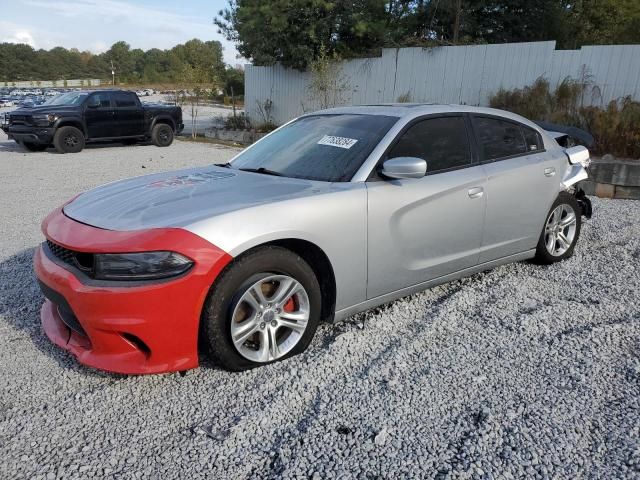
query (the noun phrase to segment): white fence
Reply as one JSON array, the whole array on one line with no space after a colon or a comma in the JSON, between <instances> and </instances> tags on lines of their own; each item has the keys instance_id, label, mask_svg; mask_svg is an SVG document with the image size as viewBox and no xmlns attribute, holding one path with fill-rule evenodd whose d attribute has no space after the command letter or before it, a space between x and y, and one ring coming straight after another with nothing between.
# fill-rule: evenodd
<instances>
[{"instance_id":1,"label":"white fence","mask_svg":"<svg viewBox=\"0 0 640 480\"><path fill-rule=\"evenodd\" d=\"M584 102L589 104L606 105L610 100L629 95L640 101L640 45L585 46L578 50L555 50L555 41L542 42L421 48L384 49L381 57L342 61L341 69L347 88L342 95L346 104L370 104L396 102L402 97L411 101L476 105L487 105L490 96L502 87L507 89L520 88L532 84L539 76L544 76L554 87L566 77L589 81L592 85L585 95ZM248 65L245 71L245 109L250 118L259 122L263 120L259 105L272 100L272 121L280 124L306 111L317 109L310 97L309 87L310 73L287 69L279 65L264 67Z\"/></svg>"},{"instance_id":2,"label":"white fence","mask_svg":"<svg viewBox=\"0 0 640 480\"><path fill-rule=\"evenodd\" d=\"M31 88L73 87L99 86L101 83L101 79L73 79L67 80L61 79L63 80L44 80L22 81L14 81L6 82L0 81L0 87Z\"/></svg>"}]
</instances>

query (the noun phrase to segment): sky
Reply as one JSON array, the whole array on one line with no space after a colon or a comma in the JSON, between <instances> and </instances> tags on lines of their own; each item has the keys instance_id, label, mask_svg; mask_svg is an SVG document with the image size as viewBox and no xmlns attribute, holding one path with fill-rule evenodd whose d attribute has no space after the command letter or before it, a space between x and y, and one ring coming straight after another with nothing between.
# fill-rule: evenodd
<instances>
[{"instance_id":1,"label":"sky","mask_svg":"<svg viewBox=\"0 0 640 480\"><path fill-rule=\"evenodd\" d=\"M144 0L0 0L0 42L25 43L37 49L49 49L59 46L97 53L105 52L116 41L124 40L134 48L146 50L153 48L167 49L193 38L219 41L223 44L225 62L232 65L246 63L245 59L236 59L237 52L234 46L218 33L213 21L219 10L227 6L227 0L190 0L186 1Z\"/></svg>"}]
</instances>

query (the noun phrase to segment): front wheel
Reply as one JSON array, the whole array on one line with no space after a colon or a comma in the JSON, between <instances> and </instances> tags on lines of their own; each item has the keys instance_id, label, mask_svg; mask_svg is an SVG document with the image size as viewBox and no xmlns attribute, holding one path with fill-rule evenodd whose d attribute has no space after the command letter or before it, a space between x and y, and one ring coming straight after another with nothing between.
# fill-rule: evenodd
<instances>
[{"instance_id":1,"label":"front wheel","mask_svg":"<svg viewBox=\"0 0 640 480\"><path fill-rule=\"evenodd\" d=\"M535 258L539 263L546 264L550 264L563 260L572 256L574 249L579 237L581 228L581 216L582 212L579 204L574 196L566 192L561 192L552 206L546 219L545 224L537 245Z\"/></svg>"},{"instance_id":2,"label":"front wheel","mask_svg":"<svg viewBox=\"0 0 640 480\"><path fill-rule=\"evenodd\" d=\"M298 255L286 249L275 246L268 246L251 252L237 260L220 275L211 291L202 314L200 339L202 347L217 364L230 371L240 371L281 360L304 351L310 343L319 322L321 309L321 294L319 284L311 267Z\"/></svg>"},{"instance_id":3,"label":"front wheel","mask_svg":"<svg viewBox=\"0 0 640 480\"><path fill-rule=\"evenodd\" d=\"M85 141L83 133L78 128L70 126L63 126L57 130L54 136L54 145L56 150L60 153L79 153L84 147Z\"/></svg>"},{"instance_id":4,"label":"front wheel","mask_svg":"<svg viewBox=\"0 0 640 480\"><path fill-rule=\"evenodd\" d=\"M171 126L166 124L156 124L153 128L151 136L153 144L159 147L167 147L172 144L174 136L173 130Z\"/></svg>"}]
</instances>

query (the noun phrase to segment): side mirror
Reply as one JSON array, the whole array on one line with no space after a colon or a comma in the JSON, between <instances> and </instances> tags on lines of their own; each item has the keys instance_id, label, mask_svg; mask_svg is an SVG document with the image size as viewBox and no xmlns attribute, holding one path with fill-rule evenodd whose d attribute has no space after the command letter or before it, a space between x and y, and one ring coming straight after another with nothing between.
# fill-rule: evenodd
<instances>
[{"instance_id":1,"label":"side mirror","mask_svg":"<svg viewBox=\"0 0 640 480\"><path fill-rule=\"evenodd\" d=\"M386 177L394 179L400 179L421 178L425 176L427 169L427 164L425 160L415 157L397 157L384 161L382 167L381 174Z\"/></svg>"},{"instance_id":2,"label":"side mirror","mask_svg":"<svg viewBox=\"0 0 640 480\"><path fill-rule=\"evenodd\" d=\"M590 154L588 149L582 145L578 145L564 150L571 164L581 164L586 167L590 164Z\"/></svg>"},{"instance_id":3,"label":"side mirror","mask_svg":"<svg viewBox=\"0 0 640 480\"><path fill-rule=\"evenodd\" d=\"M89 108L97 108L100 106L100 102L99 98L95 97L93 97L88 101L87 106Z\"/></svg>"}]
</instances>

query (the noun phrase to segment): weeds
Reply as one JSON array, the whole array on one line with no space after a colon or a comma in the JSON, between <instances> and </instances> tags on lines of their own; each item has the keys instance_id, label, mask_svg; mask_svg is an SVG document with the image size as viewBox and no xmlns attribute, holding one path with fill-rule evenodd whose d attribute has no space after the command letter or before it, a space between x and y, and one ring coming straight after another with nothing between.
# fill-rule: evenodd
<instances>
[{"instance_id":1,"label":"weeds","mask_svg":"<svg viewBox=\"0 0 640 480\"><path fill-rule=\"evenodd\" d=\"M607 153L620 157L640 159L640 102L633 101L629 96L612 101L605 108L583 105L590 94L592 102L599 95L600 89L592 83L592 77L584 69L579 80L567 77L552 91L549 82L541 76L532 85L519 89L510 90L500 89L490 100L490 106L514 112L534 120L543 120L555 123L574 126L590 132L596 141L592 149L593 153L601 155Z\"/></svg>"}]
</instances>

